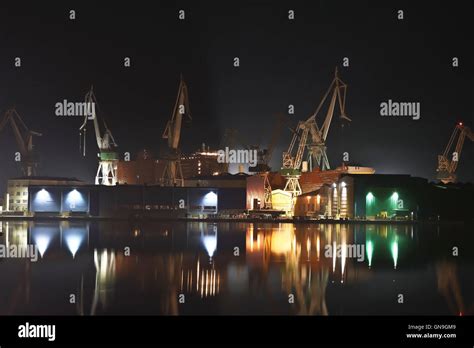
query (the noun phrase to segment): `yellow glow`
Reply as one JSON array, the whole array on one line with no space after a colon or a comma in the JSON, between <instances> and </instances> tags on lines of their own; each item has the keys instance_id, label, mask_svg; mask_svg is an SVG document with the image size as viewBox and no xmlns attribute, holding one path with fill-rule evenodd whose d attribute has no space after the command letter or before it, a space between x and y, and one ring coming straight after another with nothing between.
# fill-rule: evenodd
<instances>
[{"instance_id":1,"label":"yellow glow","mask_svg":"<svg viewBox=\"0 0 474 348\"><path fill-rule=\"evenodd\" d=\"M272 232L271 243L271 252L278 254L285 254L291 252L292 247L294 238L294 233L292 229L291 230L291 225L284 225L284 228Z\"/></svg>"}]
</instances>

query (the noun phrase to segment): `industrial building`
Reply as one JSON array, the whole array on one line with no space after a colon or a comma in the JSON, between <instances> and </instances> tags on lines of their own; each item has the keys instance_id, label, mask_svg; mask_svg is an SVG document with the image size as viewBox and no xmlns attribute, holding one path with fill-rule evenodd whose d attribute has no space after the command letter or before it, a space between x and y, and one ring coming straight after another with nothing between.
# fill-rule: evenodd
<instances>
[{"instance_id":1,"label":"industrial building","mask_svg":"<svg viewBox=\"0 0 474 348\"><path fill-rule=\"evenodd\" d=\"M37 216L92 216L108 218L147 217L174 218L179 217L203 217L216 214L221 211L240 209L245 205L245 189L222 189L210 187L168 187L141 185L119 185L113 186L91 185L84 186L66 185L32 185L28 187L29 198L28 211L30 215Z\"/></svg>"},{"instance_id":2,"label":"industrial building","mask_svg":"<svg viewBox=\"0 0 474 348\"><path fill-rule=\"evenodd\" d=\"M218 155L217 151L212 151L208 145L203 144L201 149L190 154L184 155L181 156L181 163L182 171L184 179L190 178L198 176L206 176L217 175L227 173L227 167L225 163L219 163L217 160Z\"/></svg>"},{"instance_id":3,"label":"industrial building","mask_svg":"<svg viewBox=\"0 0 474 348\"><path fill-rule=\"evenodd\" d=\"M26 212L28 209L28 200L29 196L28 191L28 187L32 185L46 185L50 186L65 185L77 185L75 186L85 185L85 183L75 178L44 177L34 176L30 177L21 177L9 179L7 183L7 189L4 200L3 212Z\"/></svg>"},{"instance_id":4,"label":"industrial building","mask_svg":"<svg viewBox=\"0 0 474 348\"><path fill-rule=\"evenodd\" d=\"M325 184L317 190L298 196L296 200L294 214L301 217L348 219L366 219L370 220L381 219L413 219L417 216L424 191L428 186L428 180L407 175L386 175L382 174L376 175L347 174L341 176L331 184Z\"/></svg>"},{"instance_id":5,"label":"industrial building","mask_svg":"<svg viewBox=\"0 0 474 348\"><path fill-rule=\"evenodd\" d=\"M165 162L154 158L154 156L152 152L146 149L143 149L137 153L134 160L124 161L118 161L117 170L117 181L119 184L140 185L146 184L150 185L159 183L165 168Z\"/></svg>"}]
</instances>

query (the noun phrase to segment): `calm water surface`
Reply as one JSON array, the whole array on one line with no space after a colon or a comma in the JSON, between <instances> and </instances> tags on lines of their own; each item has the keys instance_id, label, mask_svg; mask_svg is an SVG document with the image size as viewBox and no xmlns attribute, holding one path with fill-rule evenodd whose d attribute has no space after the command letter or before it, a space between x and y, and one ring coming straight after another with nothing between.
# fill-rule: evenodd
<instances>
[{"instance_id":1,"label":"calm water surface","mask_svg":"<svg viewBox=\"0 0 474 348\"><path fill-rule=\"evenodd\" d=\"M27 258L0 258L0 315L185 315L189 314L234 315L248 314L281 315L394 315L400 314L453 315L472 315L474 310L474 229L470 226L350 225L219 223L167 223L159 222L138 224L119 222L53 222L2 221L0 225L0 244L8 248L14 245L36 245L41 256L36 263Z\"/></svg>"}]
</instances>

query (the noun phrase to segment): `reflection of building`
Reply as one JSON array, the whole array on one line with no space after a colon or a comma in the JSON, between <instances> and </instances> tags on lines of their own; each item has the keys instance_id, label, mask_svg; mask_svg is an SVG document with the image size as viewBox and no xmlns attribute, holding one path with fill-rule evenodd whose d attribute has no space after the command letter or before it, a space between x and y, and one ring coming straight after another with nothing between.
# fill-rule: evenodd
<instances>
[{"instance_id":1,"label":"reflection of building","mask_svg":"<svg viewBox=\"0 0 474 348\"><path fill-rule=\"evenodd\" d=\"M8 179L8 186L3 209L5 211L9 211L24 212L28 210L28 187L31 185L84 185L85 183L77 179L73 178L39 177L19 177L19 178Z\"/></svg>"}]
</instances>

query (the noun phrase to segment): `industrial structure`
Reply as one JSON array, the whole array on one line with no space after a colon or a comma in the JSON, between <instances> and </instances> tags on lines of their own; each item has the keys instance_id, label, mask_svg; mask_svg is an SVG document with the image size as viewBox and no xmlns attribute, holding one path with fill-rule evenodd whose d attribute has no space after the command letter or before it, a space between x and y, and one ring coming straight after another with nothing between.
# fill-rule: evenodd
<instances>
[{"instance_id":1,"label":"industrial structure","mask_svg":"<svg viewBox=\"0 0 474 348\"><path fill-rule=\"evenodd\" d=\"M151 150L143 149L133 158L120 161L115 140L101 113L97 114L98 104L92 87L85 97L84 120L80 128L82 155L86 155L86 137L88 121L92 121L98 150L99 162L94 186L73 178L38 177L36 172L38 161L33 145L33 137L42 135L28 129L15 109L7 110L0 124L0 133L9 122L18 145L23 176L9 180L3 206L3 212L15 214L56 216L81 215L85 217L133 217L138 216L164 218L181 217L251 217L280 217L303 219L415 220L420 217L431 218L469 216L468 208L474 199L474 189L466 183L463 190L456 190L460 184L448 185L433 184L424 179L403 175L378 175L373 168L351 165L343 161L341 166L331 169L327 153L327 139L335 111L339 109L341 123L351 122L345 111L347 86L340 78L336 68L332 81L313 114L307 120L299 121L294 129L288 126L292 133L290 144L282 156L283 162L280 171L271 171L270 162L282 130L288 125L288 118L282 114L277 114L267 147L253 146L249 150L257 150L257 165L245 173L241 164L238 174L229 174L228 163L218 162L219 152L203 143L201 148L191 153L181 153L180 141L183 122L191 119L187 85L181 77L173 110L162 135L166 142L166 153L156 158ZM438 156L437 178L444 184L456 183L456 170L466 137L474 142L474 132L460 122L455 128L443 154ZM221 146L235 148L235 131L227 129L221 141ZM462 202L463 209L448 203L454 201ZM324 114L324 119L317 118Z\"/></svg>"},{"instance_id":2,"label":"industrial structure","mask_svg":"<svg viewBox=\"0 0 474 348\"><path fill-rule=\"evenodd\" d=\"M117 150L118 145L116 144L115 140L102 115L102 119L103 131L101 129L96 111L98 104L92 87L85 97L85 104L89 112L85 112L84 121L80 128L80 133L82 137L82 143L83 157L86 153L86 147L87 121L92 120L94 126L95 136L99 152L98 155L99 159L99 163L95 179L95 184L108 186L117 184L117 166L119 158Z\"/></svg>"},{"instance_id":3,"label":"industrial structure","mask_svg":"<svg viewBox=\"0 0 474 348\"><path fill-rule=\"evenodd\" d=\"M457 180L456 174L455 174L461 154L466 136L472 141L474 141L474 134L470 128L465 125L461 122L456 125L448 143L442 155L439 155L438 158L437 179L446 184L451 183L455 183ZM458 137L454 151L451 154L451 150L456 138Z\"/></svg>"},{"instance_id":4,"label":"industrial structure","mask_svg":"<svg viewBox=\"0 0 474 348\"><path fill-rule=\"evenodd\" d=\"M63 185L75 185L73 186L85 185L86 183L74 178L49 177L39 176L29 177L25 176L23 177L12 178L8 180L7 186L7 190L5 194L4 203L2 210L7 213L10 212L17 214L19 213L23 214L28 212L28 207L29 197L28 192L30 186L37 185L41 186L44 185L52 186Z\"/></svg>"},{"instance_id":5,"label":"industrial structure","mask_svg":"<svg viewBox=\"0 0 474 348\"><path fill-rule=\"evenodd\" d=\"M19 157L18 159L21 165L22 174L25 176L33 176L37 175L37 168L39 160L38 156L34 149L33 142L33 137L42 135L41 133L28 129L28 128L14 107L5 112L4 116L0 124L0 132L3 130L7 123L10 123L19 149Z\"/></svg>"},{"instance_id":6,"label":"industrial structure","mask_svg":"<svg viewBox=\"0 0 474 348\"><path fill-rule=\"evenodd\" d=\"M189 106L188 91L186 83L181 76L177 97L171 117L166 126L162 137L167 140L168 148L168 152L166 156L166 164L162 178L162 183L166 186L184 186L184 179L181 166L181 156L179 146L179 142L181 134L181 128L184 116L189 120L191 120L191 114Z\"/></svg>"},{"instance_id":7,"label":"industrial structure","mask_svg":"<svg viewBox=\"0 0 474 348\"><path fill-rule=\"evenodd\" d=\"M344 121L352 121L346 116L345 107L345 102L347 86L339 77L337 68L336 68L334 77L327 91L323 97L314 113L305 121L299 121L295 130L287 151L283 153L283 161L281 173L286 179L286 184L284 190L292 194L293 199L302 193L302 191L299 181L302 171L311 171L316 168L322 171L329 170L330 167L326 149L326 140L333 117L334 112L337 104L340 111L340 119ZM324 121L321 125L317 125L317 118L330 94L332 94ZM303 157L307 149L307 162L303 162ZM294 153L297 142L296 154Z\"/></svg>"}]
</instances>

